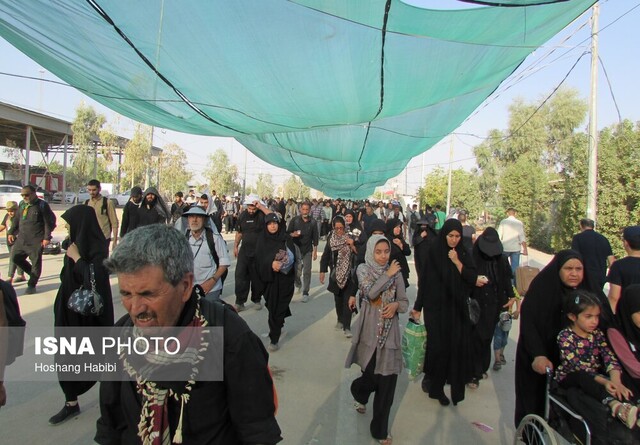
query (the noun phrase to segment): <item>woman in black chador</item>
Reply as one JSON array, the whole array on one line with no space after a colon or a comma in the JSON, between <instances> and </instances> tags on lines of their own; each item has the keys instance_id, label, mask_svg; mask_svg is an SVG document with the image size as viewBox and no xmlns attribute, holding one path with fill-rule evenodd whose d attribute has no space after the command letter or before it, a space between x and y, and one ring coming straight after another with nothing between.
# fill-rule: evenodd
<instances>
[{"instance_id":1,"label":"woman in black chador","mask_svg":"<svg viewBox=\"0 0 640 445\"><path fill-rule=\"evenodd\" d=\"M288 252L295 253L295 248L293 242L286 232L284 224L276 213L265 214L265 229L257 240L256 249L256 266L261 280L265 285L264 295L269 316L268 320L270 343L268 349L273 352L279 349L279 341L286 317L292 316L289 306L294 293L295 266L286 268L286 264L293 259L288 257ZM281 271L288 269L287 274Z\"/></svg>"},{"instance_id":2,"label":"woman in black chador","mask_svg":"<svg viewBox=\"0 0 640 445\"><path fill-rule=\"evenodd\" d=\"M478 388L479 382L488 370L491 360L491 343L500 313L514 295L511 279L512 275L511 269L506 257L502 255L503 247L495 228L489 227L478 238L473 247L472 252L474 262L479 277L474 288L472 296L478 302L481 309L479 321L472 329L471 343L472 347L472 378L469 384L469 388Z\"/></svg>"},{"instance_id":3,"label":"woman in black chador","mask_svg":"<svg viewBox=\"0 0 640 445\"><path fill-rule=\"evenodd\" d=\"M78 205L71 208L61 215L62 219L68 224L69 233L63 267L60 274L61 283L54 304L54 327L70 327L113 326L114 316L111 289L109 279L109 273L102 262L109 256L105 238L98 222L95 211L91 206ZM90 265L93 265L96 290L103 300L103 312L98 316L84 316L67 308L67 303L73 291L81 287L90 288ZM60 411L49 419L49 424L56 425L79 413L78 396L88 391L96 382L92 381L59 381L60 385L65 395L66 403Z\"/></svg>"},{"instance_id":4,"label":"woman in black chador","mask_svg":"<svg viewBox=\"0 0 640 445\"><path fill-rule=\"evenodd\" d=\"M559 351L557 341L558 334L564 326L566 318L563 314L563 300L575 288L587 289L582 258L578 252L573 250L561 250L532 281L521 306L520 329L516 355L515 386L516 401L515 414L515 425L517 426L525 415L530 414L543 415L546 379L545 368L555 369L559 361Z\"/></svg>"},{"instance_id":5,"label":"woman in black chador","mask_svg":"<svg viewBox=\"0 0 640 445\"><path fill-rule=\"evenodd\" d=\"M426 265L420 278L417 298L411 315L416 319L420 317L420 311L424 310L425 321L428 337L425 361L425 379L422 386L432 399L437 399L444 407L451 402L444 392L444 386L447 381L451 384L451 398L454 405L464 399L465 385L470 377L470 334L471 328L467 300L477 279L477 274L470 254L461 244L462 226L459 220L451 219L446 221L439 234L438 239L428 246Z\"/></svg>"}]
</instances>

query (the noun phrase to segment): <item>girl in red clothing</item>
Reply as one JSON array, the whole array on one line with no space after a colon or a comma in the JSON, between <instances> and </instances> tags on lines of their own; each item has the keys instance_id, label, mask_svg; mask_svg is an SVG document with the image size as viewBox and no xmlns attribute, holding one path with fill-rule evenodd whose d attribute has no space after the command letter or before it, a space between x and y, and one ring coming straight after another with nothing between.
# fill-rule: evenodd
<instances>
[{"instance_id":1,"label":"girl in red clothing","mask_svg":"<svg viewBox=\"0 0 640 445\"><path fill-rule=\"evenodd\" d=\"M636 426L638 414L637 406L622 401L629 400L632 395L631 391L621 382L621 368L618 360L611 350L603 333L597 329L601 310L597 298L589 292L579 290L571 293L564 304L564 311L569 321L569 326L561 331L557 336L560 353L560 364L556 370L555 378L561 387L567 389L573 387L580 388L583 392L610 407L612 415L620 420L630 429Z\"/></svg>"}]
</instances>

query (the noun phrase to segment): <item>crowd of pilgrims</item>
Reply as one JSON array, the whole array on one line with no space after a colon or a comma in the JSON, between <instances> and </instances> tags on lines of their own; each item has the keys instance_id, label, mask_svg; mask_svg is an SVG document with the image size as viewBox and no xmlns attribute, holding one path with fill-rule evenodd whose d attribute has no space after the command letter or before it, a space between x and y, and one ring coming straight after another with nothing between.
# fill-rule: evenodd
<instances>
[{"instance_id":1,"label":"crowd of pilgrims","mask_svg":"<svg viewBox=\"0 0 640 445\"><path fill-rule=\"evenodd\" d=\"M509 312L515 320L522 309L522 322L516 356L516 425L527 414L543 414L546 366L555 369L560 365L575 387L574 370L563 355L571 346L558 347L558 336L563 327L580 336L580 345L589 344L590 353L607 356L602 370L579 371L589 376L608 373L610 378L600 384L599 393L604 392L613 413L627 424L635 426L640 384L640 337L640 285L626 287L615 315L600 289L589 288L580 253L572 250L560 251L533 281L522 305L513 285L513 274L496 229L488 227L480 233L467 223L467 211L454 209L448 216L438 208L409 206L404 210L398 201L288 200L281 199L243 200L233 197L176 193L171 207L153 190L133 189L121 225L122 236L139 226L154 223L179 224L183 213L195 205L207 211L215 231L232 233L247 212L261 214L262 227L256 241L256 279L262 282L255 304L267 300L271 344L276 346L296 287L300 285L297 266L291 273L283 273L288 253L301 254L292 237L292 221L301 214L315 226L316 239L325 241L319 264L320 280L335 297L336 325L352 343L345 365L359 364L363 374L350 385L356 412L365 414L370 395L374 395L371 435L382 444L391 444L389 417L397 379L402 369L400 313L409 312L414 321L423 319L428 334L422 389L443 406L461 403L467 389L476 389L489 370L493 358L496 372L505 364L504 344L510 325L500 315ZM67 256L61 276L63 284L58 292L68 296L73 289L74 275L81 276L90 263L95 266L98 291L110 299L108 275L101 264L109 252L98 242L100 231L85 214L93 210L78 205L62 215L78 251ZM61 306L56 309L56 325L107 325L113 322L113 311L106 311L100 319L78 320ZM416 298L411 307L406 290L410 285L409 257L413 255L417 280ZM62 386L67 400L73 400L89 388L68 382ZM599 314L600 328L616 338L618 359L597 328ZM479 319L471 321L469 299L476 300L480 309ZM585 310L596 320L595 326L582 323ZM587 354L578 348L571 357ZM450 395L445 394L445 385L450 384ZM74 263L74 255L84 261ZM244 310L242 301L235 308Z\"/></svg>"}]
</instances>

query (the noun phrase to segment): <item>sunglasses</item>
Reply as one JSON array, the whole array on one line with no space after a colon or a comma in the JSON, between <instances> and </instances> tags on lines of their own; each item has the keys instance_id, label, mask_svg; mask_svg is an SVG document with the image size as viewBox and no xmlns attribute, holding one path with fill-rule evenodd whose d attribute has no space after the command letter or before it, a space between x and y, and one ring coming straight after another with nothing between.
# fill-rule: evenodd
<instances>
[{"instance_id":1,"label":"sunglasses","mask_svg":"<svg viewBox=\"0 0 640 445\"><path fill-rule=\"evenodd\" d=\"M22 194L19 196L24 197L28 197L32 195L29 193L25 193L27 194Z\"/></svg>"}]
</instances>

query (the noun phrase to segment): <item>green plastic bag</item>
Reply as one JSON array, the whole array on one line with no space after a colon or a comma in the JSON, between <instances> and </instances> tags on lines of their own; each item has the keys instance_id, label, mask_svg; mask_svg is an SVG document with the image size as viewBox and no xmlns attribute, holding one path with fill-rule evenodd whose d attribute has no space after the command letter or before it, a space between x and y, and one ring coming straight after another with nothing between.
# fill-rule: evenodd
<instances>
[{"instance_id":1,"label":"green plastic bag","mask_svg":"<svg viewBox=\"0 0 640 445\"><path fill-rule=\"evenodd\" d=\"M404 365L408 372L410 381L416 378L423 372L423 366L425 357L427 336L426 328L424 324L417 323L413 320L409 319L404 331L402 339L402 352Z\"/></svg>"}]
</instances>

